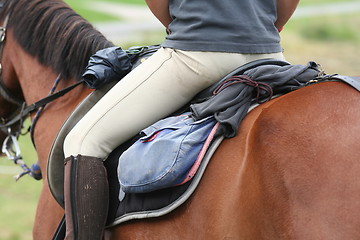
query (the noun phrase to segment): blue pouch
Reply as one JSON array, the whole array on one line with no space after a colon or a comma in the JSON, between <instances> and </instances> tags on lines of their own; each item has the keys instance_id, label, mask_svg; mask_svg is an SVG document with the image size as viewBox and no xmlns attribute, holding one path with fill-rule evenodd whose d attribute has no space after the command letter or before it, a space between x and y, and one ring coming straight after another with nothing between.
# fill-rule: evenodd
<instances>
[{"instance_id":1,"label":"blue pouch","mask_svg":"<svg viewBox=\"0 0 360 240\"><path fill-rule=\"evenodd\" d=\"M159 121L145 129L142 132L145 136L136 141L133 145L120 156L118 169L118 173L121 190L127 193L143 193L157 190L177 185L183 182L198 156L208 136L215 125L217 121L212 116L196 121L194 121L188 112L183 115L174 117L170 117Z\"/></svg>"}]
</instances>

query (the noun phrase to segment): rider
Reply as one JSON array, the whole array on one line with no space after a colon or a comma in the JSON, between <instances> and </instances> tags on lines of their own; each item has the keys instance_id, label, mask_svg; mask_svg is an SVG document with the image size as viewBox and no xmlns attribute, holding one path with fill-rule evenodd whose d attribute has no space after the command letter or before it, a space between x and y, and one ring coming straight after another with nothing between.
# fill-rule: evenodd
<instances>
[{"instance_id":1,"label":"rider","mask_svg":"<svg viewBox=\"0 0 360 240\"><path fill-rule=\"evenodd\" d=\"M200 91L209 86L243 64L254 60L268 58L284 59L280 42L279 32L293 13L300 0L213 0L209 1L197 0L146 0L151 11L167 29L168 34L160 49L151 57L121 80L83 117L67 136L64 143L65 161L65 206L67 233L65 239L101 239L107 216L109 195L106 173L103 162L112 150L147 126L168 115L184 105Z\"/></svg>"}]
</instances>

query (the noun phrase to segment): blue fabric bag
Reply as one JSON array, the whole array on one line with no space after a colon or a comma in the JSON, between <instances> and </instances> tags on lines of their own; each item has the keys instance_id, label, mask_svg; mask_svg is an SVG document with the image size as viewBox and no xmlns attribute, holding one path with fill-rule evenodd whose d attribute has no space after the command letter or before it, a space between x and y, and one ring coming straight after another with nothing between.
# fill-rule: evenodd
<instances>
[{"instance_id":1,"label":"blue fabric bag","mask_svg":"<svg viewBox=\"0 0 360 240\"><path fill-rule=\"evenodd\" d=\"M188 112L183 115L174 117L170 117L159 121L145 129L141 132L146 135L137 141L133 145L120 156L118 170L119 181L121 186L121 190L126 193L143 193L157 190L177 185L183 182L192 166L195 162L209 134L217 122L212 116L195 122Z\"/></svg>"}]
</instances>

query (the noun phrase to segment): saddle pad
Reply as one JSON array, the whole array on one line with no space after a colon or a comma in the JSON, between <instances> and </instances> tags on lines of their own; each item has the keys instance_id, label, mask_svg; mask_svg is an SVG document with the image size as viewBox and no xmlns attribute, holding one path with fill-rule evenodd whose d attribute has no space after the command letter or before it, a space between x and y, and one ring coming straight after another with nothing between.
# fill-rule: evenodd
<instances>
[{"instance_id":1,"label":"saddle pad","mask_svg":"<svg viewBox=\"0 0 360 240\"><path fill-rule=\"evenodd\" d=\"M142 219L162 216L171 212L182 204L192 195L199 183L212 156L224 138L221 135L213 140L200 165L196 173L192 179L186 183L177 187L173 187L147 193L126 193L122 201L120 203L118 199L119 188L119 184L116 177L112 176L117 174L116 168L111 166L116 166L118 159L121 154L122 150L115 150L105 163L108 170L109 178L109 186L112 186L110 190L110 208L107 223L107 227L111 227L130 220L138 219Z\"/></svg>"},{"instance_id":2,"label":"saddle pad","mask_svg":"<svg viewBox=\"0 0 360 240\"><path fill-rule=\"evenodd\" d=\"M120 185L118 179L118 173L117 169L119 158L124 151L136 141L137 141L140 136L135 137L124 145L118 147L112 152L104 163L107 169L110 191L110 199L107 223L107 227L112 227L131 220L159 217L167 214L179 207L181 205L190 197L197 187L205 171L208 164L214 153L224 139L224 135L215 135L208 147L202 158L202 162L196 163L196 172L189 181L182 185L177 186L146 193L126 193L120 203L119 200L119 195ZM255 108L260 104L254 104L249 108L249 112ZM278 95L273 97L275 98L279 96Z\"/></svg>"}]
</instances>

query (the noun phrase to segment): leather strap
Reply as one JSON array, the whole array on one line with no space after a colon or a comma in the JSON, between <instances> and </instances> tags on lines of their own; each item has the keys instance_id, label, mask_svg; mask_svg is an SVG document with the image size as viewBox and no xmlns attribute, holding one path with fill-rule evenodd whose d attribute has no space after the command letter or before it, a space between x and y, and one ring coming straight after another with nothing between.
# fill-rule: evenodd
<instances>
[{"instance_id":1,"label":"leather strap","mask_svg":"<svg viewBox=\"0 0 360 240\"><path fill-rule=\"evenodd\" d=\"M64 215L60 222L52 239L53 240L64 240L65 236L66 228L65 215Z\"/></svg>"},{"instance_id":2,"label":"leather strap","mask_svg":"<svg viewBox=\"0 0 360 240\"><path fill-rule=\"evenodd\" d=\"M5 100L18 106L21 106L23 102L23 100L21 100L14 96L8 89L3 82L1 76L0 77L0 96L2 96Z\"/></svg>"},{"instance_id":3,"label":"leather strap","mask_svg":"<svg viewBox=\"0 0 360 240\"><path fill-rule=\"evenodd\" d=\"M64 95L76 87L84 82L84 80L82 80L78 82L49 96L42 99L28 106L22 111L17 115L9 121L4 124L0 124L0 128L7 128L13 125L25 117L32 112L33 112L39 108L44 106L54 100Z\"/></svg>"},{"instance_id":4,"label":"leather strap","mask_svg":"<svg viewBox=\"0 0 360 240\"><path fill-rule=\"evenodd\" d=\"M359 91L360 91L360 77L354 77L339 75L335 75L331 77L333 78L331 79L335 80L339 80L344 82L348 84L353 87Z\"/></svg>"}]
</instances>

